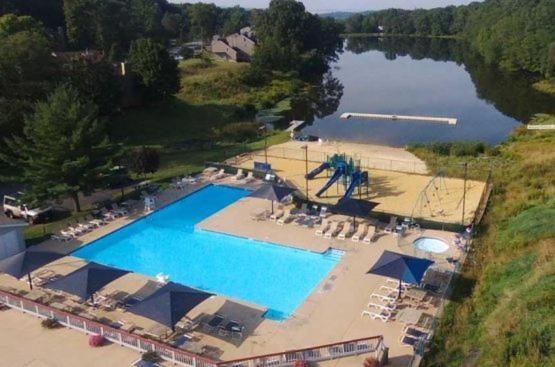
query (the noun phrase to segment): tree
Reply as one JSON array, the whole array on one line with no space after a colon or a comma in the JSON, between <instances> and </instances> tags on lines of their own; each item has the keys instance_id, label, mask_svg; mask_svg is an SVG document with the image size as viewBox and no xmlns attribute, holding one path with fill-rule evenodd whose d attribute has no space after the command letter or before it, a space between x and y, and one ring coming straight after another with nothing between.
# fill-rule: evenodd
<instances>
[{"instance_id":1,"label":"tree","mask_svg":"<svg viewBox=\"0 0 555 367\"><path fill-rule=\"evenodd\" d=\"M0 37L7 37L23 31L39 34L44 34L44 29L42 25L37 21L33 18L29 16L17 16L14 14L8 14L0 17Z\"/></svg>"},{"instance_id":2,"label":"tree","mask_svg":"<svg viewBox=\"0 0 555 367\"><path fill-rule=\"evenodd\" d=\"M143 146L143 147L136 149L131 153L130 162L130 167L132 171L140 175L144 176L149 173L154 173L159 169L160 161L160 156L158 150L150 147Z\"/></svg>"},{"instance_id":3,"label":"tree","mask_svg":"<svg viewBox=\"0 0 555 367\"><path fill-rule=\"evenodd\" d=\"M140 82L144 87L149 98L156 100L161 100L165 99L179 91L179 75L176 61L171 58L165 48L151 39L139 39L132 42L129 52L129 58L131 69L135 74Z\"/></svg>"},{"instance_id":4,"label":"tree","mask_svg":"<svg viewBox=\"0 0 555 367\"><path fill-rule=\"evenodd\" d=\"M44 97L52 88L58 77L58 67L51 55L52 47L39 23L26 16L18 17L11 15L0 16L0 130L5 137L21 134L23 126L23 116L32 111L35 101Z\"/></svg>"},{"instance_id":5,"label":"tree","mask_svg":"<svg viewBox=\"0 0 555 367\"><path fill-rule=\"evenodd\" d=\"M303 78L308 79L319 76L328 70L330 61L337 59L337 53L341 48L342 43L339 35L341 27L331 19L323 19L306 12L303 4L294 0L272 0L268 9L256 14L254 22L259 44L255 52L252 65L255 69L262 70L295 71Z\"/></svg>"},{"instance_id":6,"label":"tree","mask_svg":"<svg viewBox=\"0 0 555 367\"><path fill-rule=\"evenodd\" d=\"M161 22L162 26L167 33L172 37L177 37L181 40L183 39L183 35L185 31L185 27L186 25L184 16L180 14L176 13L172 13L166 12L163 17Z\"/></svg>"},{"instance_id":7,"label":"tree","mask_svg":"<svg viewBox=\"0 0 555 367\"><path fill-rule=\"evenodd\" d=\"M103 60L92 62L85 59L74 59L65 65L65 77L66 81L77 89L81 96L90 100L98 106L100 115L108 115L114 113L120 104L121 96L121 86L120 81L115 74L114 67L108 62Z\"/></svg>"},{"instance_id":8,"label":"tree","mask_svg":"<svg viewBox=\"0 0 555 367\"><path fill-rule=\"evenodd\" d=\"M145 37L158 38L162 32L162 23L161 25L162 15L158 3L154 0L130 0L130 8L129 10L131 19L130 20L134 34L134 38Z\"/></svg>"},{"instance_id":9,"label":"tree","mask_svg":"<svg viewBox=\"0 0 555 367\"><path fill-rule=\"evenodd\" d=\"M37 103L34 113L25 119L24 137L16 137L5 141L12 153L0 156L6 162L22 169L22 181L30 186L28 195L37 201L60 198L68 196L73 200L75 211L80 211L79 193L90 194L95 188L100 187L101 183L119 152L118 148L110 143L103 124L98 118L97 108L92 102L82 100L76 89L67 85L61 85L50 94L46 101Z\"/></svg>"},{"instance_id":10,"label":"tree","mask_svg":"<svg viewBox=\"0 0 555 367\"><path fill-rule=\"evenodd\" d=\"M206 42L210 40L212 36L216 34L217 28L216 20L218 17L218 9L214 4L196 3L189 6L189 14L191 25L191 31L192 35L199 38L203 41Z\"/></svg>"},{"instance_id":11,"label":"tree","mask_svg":"<svg viewBox=\"0 0 555 367\"><path fill-rule=\"evenodd\" d=\"M228 9L224 9L224 12L220 18L225 19L221 28L220 34L224 36L239 32L243 28L249 25L249 12L238 6L236 6Z\"/></svg>"}]
</instances>

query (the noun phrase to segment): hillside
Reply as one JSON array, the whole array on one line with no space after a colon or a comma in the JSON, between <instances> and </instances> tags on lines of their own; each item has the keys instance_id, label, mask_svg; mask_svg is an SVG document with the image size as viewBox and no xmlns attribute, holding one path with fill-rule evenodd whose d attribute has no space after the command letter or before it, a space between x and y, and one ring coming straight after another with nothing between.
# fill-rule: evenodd
<instances>
[{"instance_id":1,"label":"hillside","mask_svg":"<svg viewBox=\"0 0 555 367\"><path fill-rule=\"evenodd\" d=\"M555 366L555 225L555 149L555 133L551 131L530 131L521 126L487 163L494 165L493 177L494 191L483 222L477 230L477 237L461 276L455 284L454 298L447 308L423 364L428 367L461 366ZM415 153L431 163L453 159L453 157L431 157L430 152L420 148ZM535 123L555 123L555 116L542 115L535 118Z\"/></svg>"}]
</instances>

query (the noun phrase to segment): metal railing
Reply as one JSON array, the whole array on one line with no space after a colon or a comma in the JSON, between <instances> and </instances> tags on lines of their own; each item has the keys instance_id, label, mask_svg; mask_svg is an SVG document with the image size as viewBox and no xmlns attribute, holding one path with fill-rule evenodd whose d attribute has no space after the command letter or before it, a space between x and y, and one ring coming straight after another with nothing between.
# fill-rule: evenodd
<instances>
[{"instance_id":1,"label":"metal railing","mask_svg":"<svg viewBox=\"0 0 555 367\"><path fill-rule=\"evenodd\" d=\"M43 319L54 319L64 326L76 330L92 335L100 335L112 342L140 352L155 352L163 359L182 366L191 367L264 367L268 366L277 367L292 366L297 360L312 361L321 361L372 352L377 359L382 358L385 347L382 336L376 336L340 342L308 348L229 361L219 362L152 340L111 327L34 301L0 290L0 303L15 309Z\"/></svg>"},{"instance_id":2,"label":"metal railing","mask_svg":"<svg viewBox=\"0 0 555 367\"><path fill-rule=\"evenodd\" d=\"M224 367L285 367L294 366L295 362L300 360L310 362L315 362L335 359L339 358L367 353L373 353L376 359L381 360L385 347L382 336L372 336L374 337L363 338L317 346L309 348L295 350L279 353L263 355L230 361L222 362L217 366Z\"/></svg>"}]
</instances>

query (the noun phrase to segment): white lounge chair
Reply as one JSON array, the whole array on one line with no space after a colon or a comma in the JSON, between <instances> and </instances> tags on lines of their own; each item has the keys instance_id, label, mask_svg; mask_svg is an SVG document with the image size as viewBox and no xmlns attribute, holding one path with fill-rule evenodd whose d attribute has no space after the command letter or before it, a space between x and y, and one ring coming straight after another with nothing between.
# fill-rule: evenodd
<instances>
[{"instance_id":1,"label":"white lounge chair","mask_svg":"<svg viewBox=\"0 0 555 367\"><path fill-rule=\"evenodd\" d=\"M390 320L392 316L392 313L386 310L381 310L377 312L369 311L365 310L361 312L361 317L365 316L365 315L370 317L375 320L375 319L379 319L384 322L386 322Z\"/></svg>"},{"instance_id":2,"label":"white lounge chair","mask_svg":"<svg viewBox=\"0 0 555 367\"><path fill-rule=\"evenodd\" d=\"M337 237L340 240L345 240L346 238L347 237L354 233L355 229L355 227L353 223L349 223L349 224L344 226L342 230Z\"/></svg>"},{"instance_id":3,"label":"white lounge chair","mask_svg":"<svg viewBox=\"0 0 555 367\"><path fill-rule=\"evenodd\" d=\"M270 220L275 221L284 216L285 212L285 210L283 209L278 209L278 210L274 212L274 213L270 215Z\"/></svg>"},{"instance_id":4,"label":"white lounge chair","mask_svg":"<svg viewBox=\"0 0 555 367\"><path fill-rule=\"evenodd\" d=\"M343 223L337 222L335 221L331 223L330 227L324 234L324 238L330 239L338 233L343 227Z\"/></svg>"},{"instance_id":5,"label":"white lounge chair","mask_svg":"<svg viewBox=\"0 0 555 367\"><path fill-rule=\"evenodd\" d=\"M364 238L363 241L364 243L369 244L371 243L375 234L375 230L376 230L375 226L371 225L369 225L368 228L367 233Z\"/></svg>"},{"instance_id":6,"label":"white lounge chair","mask_svg":"<svg viewBox=\"0 0 555 367\"><path fill-rule=\"evenodd\" d=\"M329 229L330 225L329 221L327 219L323 219L321 223L319 228L315 231L315 235L320 237L324 235L325 232Z\"/></svg>"},{"instance_id":7,"label":"white lounge chair","mask_svg":"<svg viewBox=\"0 0 555 367\"><path fill-rule=\"evenodd\" d=\"M254 172L250 171L246 174L248 175L244 178L245 183L248 183L254 181L255 179L253 175L253 173Z\"/></svg>"},{"instance_id":8,"label":"white lounge chair","mask_svg":"<svg viewBox=\"0 0 555 367\"><path fill-rule=\"evenodd\" d=\"M372 307L389 311L394 311L398 305L394 302L386 301L384 301L380 299L371 299L368 304L367 307Z\"/></svg>"},{"instance_id":9,"label":"white lounge chair","mask_svg":"<svg viewBox=\"0 0 555 367\"><path fill-rule=\"evenodd\" d=\"M218 180L225 178L227 175L224 169L220 169L217 174L214 175L209 178L211 181Z\"/></svg>"},{"instance_id":10,"label":"white lounge chair","mask_svg":"<svg viewBox=\"0 0 555 367\"><path fill-rule=\"evenodd\" d=\"M368 228L368 224L366 223L362 223L360 224L359 224L358 228L355 234L353 235L351 239L353 242L357 242L365 236L367 232Z\"/></svg>"},{"instance_id":11,"label":"white lounge chair","mask_svg":"<svg viewBox=\"0 0 555 367\"><path fill-rule=\"evenodd\" d=\"M385 227L385 232L388 233L392 233L395 231L397 224L397 218L396 216L392 216L391 215L389 224Z\"/></svg>"},{"instance_id":12,"label":"white lounge chair","mask_svg":"<svg viewBox=\"0 0 555 367\"><path fill-rule=\"evenodd\" d=\"M396 302L398 298L398 292L391 288L386 286L381 286L381 287L374 291L370 296L370 298L377 298L385 302Z\"/></svg>"},{"instance_id":13,"label":"white lounge chair","mask_svg":"<svg viewBox=\"0 0 555 367\"><path fill-rule=\"evenodd\" d=\"M72 238L74 237L70 236L61 234L53 234L51 237L51 239L56 241L63 242L68 242L74 239Z\"/></svg>"},{"instance_id":14,"label":"white lounge chair","mask_svg":"<svg viewBox=\"0 0 555 367\"><path fill-rule=\"evenodd\" d=\"M279 225L284 225L296 217L292 214L291 213L290 209L287 209L284 211L284 215L275 222Z\"/></svg>"},{"instance_id":15,"label":"white lounge chair","mask_svg":"<svg viewBox=\"0 0 555 367\"><path fill-rule=\"evenodd\" d=\"M234 175L234 180L237 181L239 181L243 179L244 177L243 169L239 168L237 172L235 176Z\"/></svg>"}]
</instances>

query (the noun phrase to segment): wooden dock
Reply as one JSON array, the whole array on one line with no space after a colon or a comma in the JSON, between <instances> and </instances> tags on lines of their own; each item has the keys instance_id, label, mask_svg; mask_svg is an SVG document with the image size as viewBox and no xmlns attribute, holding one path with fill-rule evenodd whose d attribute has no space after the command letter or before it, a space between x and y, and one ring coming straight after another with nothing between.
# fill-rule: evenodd
<instances>
[{"instance_id":1,"label":"wooden dock","mask_svg":"<svg viewBox=\"0 0 555 367\"><path fill-rule=\"evenodd\" d=\"M393 115L383 114L356 113L347 112L341 115L341 119L360 118L372 119L391 120L422 121L438 123L446 123L450 125L457 125L457 118L422 116Z\"/></svg>"}]
</instances>

